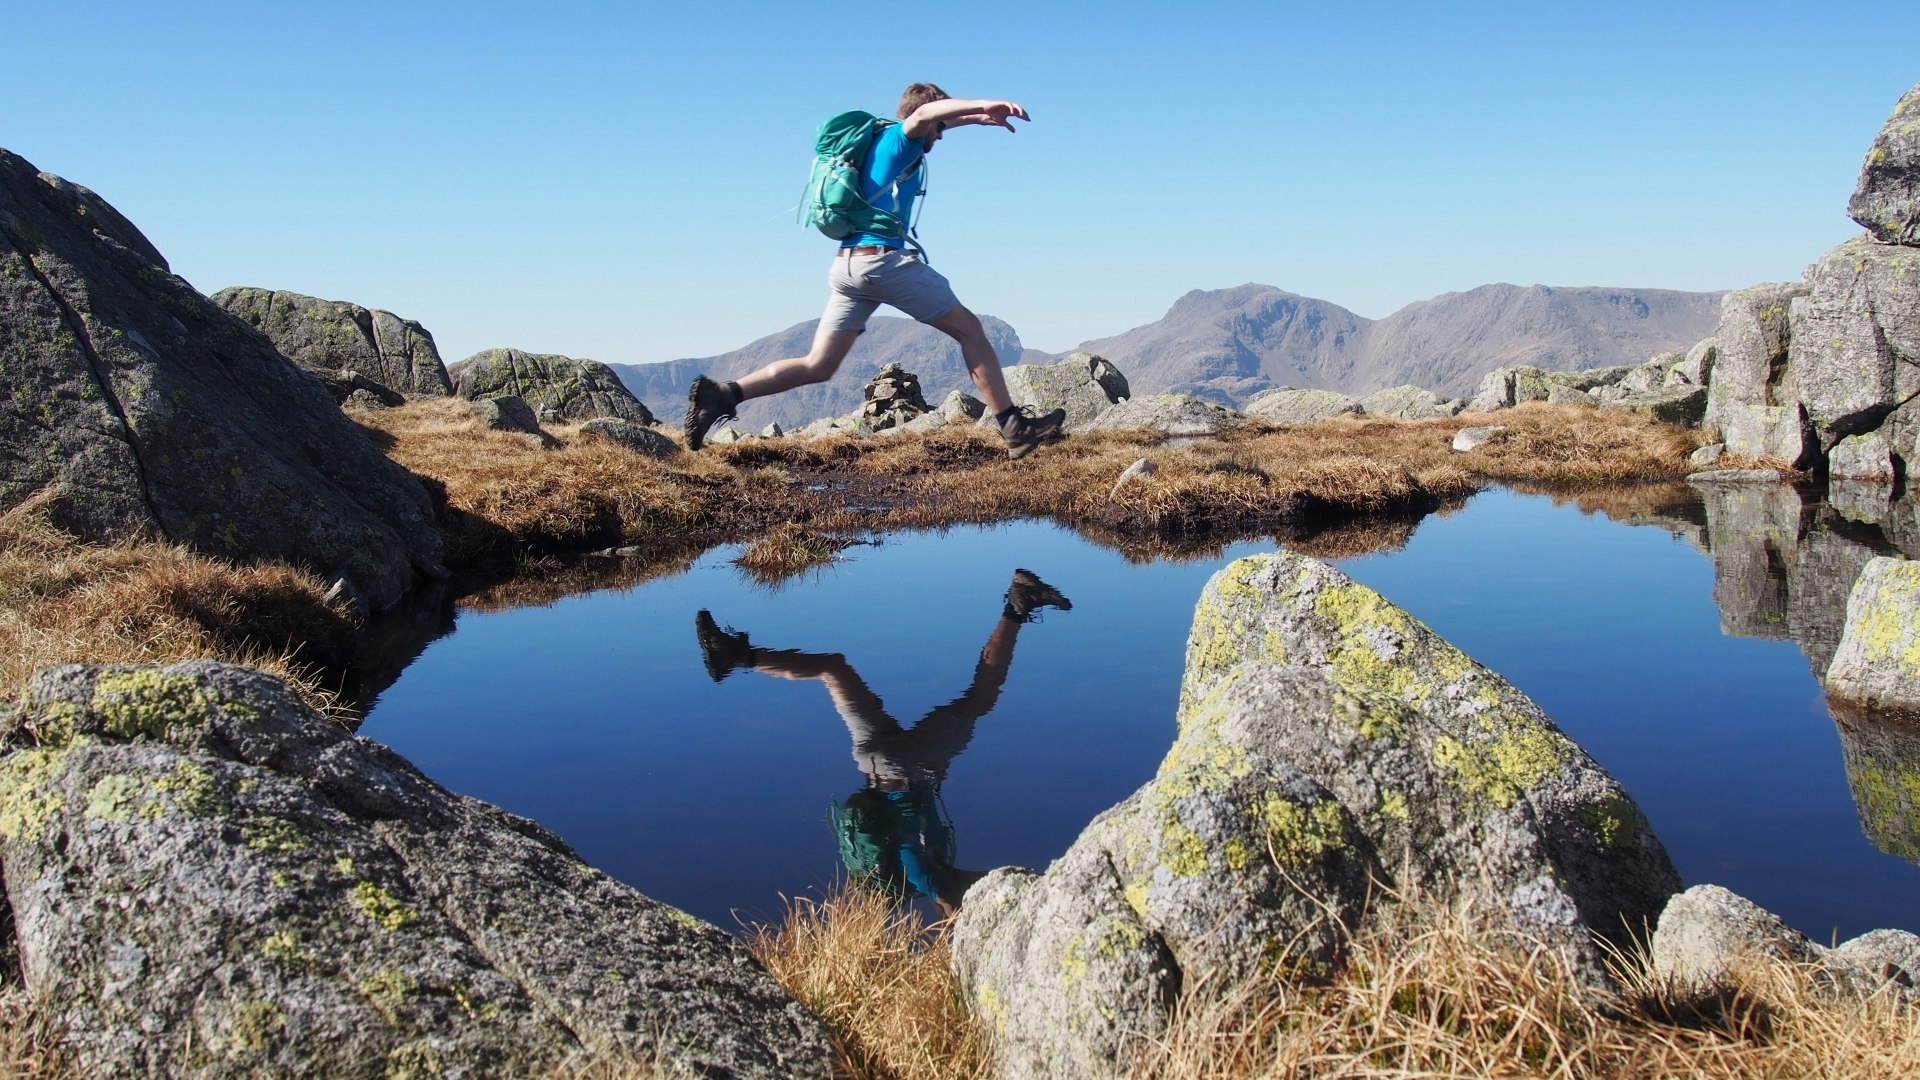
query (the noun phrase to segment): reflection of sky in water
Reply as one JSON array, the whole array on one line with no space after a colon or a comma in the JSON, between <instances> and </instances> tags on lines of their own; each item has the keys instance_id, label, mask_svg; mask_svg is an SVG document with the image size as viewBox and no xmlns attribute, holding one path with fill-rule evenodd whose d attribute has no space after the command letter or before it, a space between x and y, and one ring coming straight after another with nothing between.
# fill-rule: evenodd
<instances>
[{"instance_id":1,"label":"reflection of sky in water","mask_svg":"<svg viewBox=\"0 0 1920 1080\"><path fill-rule=\"evenodd\" d=\"M942 792L957 833L959 866L1046 865L1090 819L1149 779L1171 739L1185 637L1200 587L1222 563L1262 547L1244 544L1207 563L1136 566L1047 524L1020 524L891 537L879 546L851 548L844 563L771 593L744 583L725 549L708 554L689 573L622 592L574 597L544 608L460 616L457 632L433 644L382 697L360 733L392 745L445 785L536 819L568 840L596 867L712 920L776 915L781 895L803 894L832 879L839 866L826 808L861 786L844 727L820 685L737 674L716 686L704 672L692 625L702 607L761 646L843 653L904 725L965 689L1014 567L1032 568L1074 603L1022 631L1002 696L953 765ZM1819 939L1885 925L1920 929L1913 896L1920 869L1878 851L1862 834L1842 769L1839 742L1806 659L1792 643L1731 638L1720 633L1710 561L1660 529L1624 527L1539 498L1490 491L1457 515L1425 521L1405 550L1340 564L1517 684L1620 780L1646 811L1689 884L1711 880L1752 898Z\"/></svg>"}]
</instances>

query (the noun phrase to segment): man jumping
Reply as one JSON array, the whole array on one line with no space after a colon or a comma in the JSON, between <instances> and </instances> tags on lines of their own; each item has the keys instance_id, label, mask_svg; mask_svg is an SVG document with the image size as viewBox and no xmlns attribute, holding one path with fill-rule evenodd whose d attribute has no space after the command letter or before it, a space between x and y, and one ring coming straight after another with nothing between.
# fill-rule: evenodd
<instances>
[{"instance_id":1,"label":"man jumping","mask_svg":"<svg viewBox=\"0 0 1920 1080\"><path fill-rule=\"evenodd\" d=\"M701 374L691 386L684 428L688 449L700 450L709 429L722 419L733 419L740 403L832 378L879 304L888 304L956 339L975 387L992 411L1011 458L1017 459L1062 436L1063 408L1035 418L1013 406L998 359L977 316L959 302L947 280L907 247L906 224L924 185L923 157L950 127L990 124L1014 132L1013 119L1031 120L1024 108L1010 101L953 99L932 83L914 83L902 95L896 113L901 122L886 124L874 138L861 177L860 196L901 224L899 234L866 231L844 239L829 272L831 294L807 356L773 361L735 382L721 384Z\"/></svg>"}]
</instances>

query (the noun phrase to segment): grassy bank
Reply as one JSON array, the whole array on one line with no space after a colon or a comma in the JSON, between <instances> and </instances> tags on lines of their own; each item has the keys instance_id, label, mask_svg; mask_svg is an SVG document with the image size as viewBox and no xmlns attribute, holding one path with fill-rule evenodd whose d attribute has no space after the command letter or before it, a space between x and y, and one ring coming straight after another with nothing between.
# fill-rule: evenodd
<instances>
[{"instance_id":1,"label":"grassy bank","mask_svg":"<svg viewBox=\"0 0 1920 1080\"><path fill-rule=\"evenodd\" d=\"M1323 985L1273 980L1187 992L1169 1032L1141 1047L1131 1075L1141 1079L1382 1077L1737 1078L1821 1076L1835 1080L1875 1080L1908 1075L1920 1058L1920 1010L1886 994L1867 996L1839 987L1813 969L1768 958L1755 959L1712 993L1675 994L1644 971L1636 957L1618 957L1621 990L1603 993L1581 984L1566 957L1475 921L1432 897L1394 905L1382 920L1352 941L1345 966ZM968 1020L943 940L870 893L858 891L793 907L784 925L760 932L753 947L777 978L833 1027L848 1077L904 1080L988 1076L987 1045Z\"/></svg>"}]
</instances>

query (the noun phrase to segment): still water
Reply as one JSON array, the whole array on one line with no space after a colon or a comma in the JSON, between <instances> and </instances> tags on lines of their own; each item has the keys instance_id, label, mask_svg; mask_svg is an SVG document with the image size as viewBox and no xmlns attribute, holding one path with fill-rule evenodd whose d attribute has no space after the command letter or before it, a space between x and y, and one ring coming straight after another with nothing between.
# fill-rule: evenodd
<instances>
[{"instance_id":1,"label":"still water","mask_svg":"<svg viewBox=\"0 0 1920 1080\"><path fill-rule=\"evenodd\" d=\"M460 611L454 631L429 645L372 708L360 733L392 746L445 786L540 821L606 873L721 925L777 919L784 897L816 894L843 872L832 810L870 783L855 755L855 733L926 720L918 751L939 780L925 811L938 824L940 857L963 872L1010 864L1045 867L1095 815L1148 780L1169 745L1192 607L1208 577L1229 560L1274 546L1242 543L1204 561L1137 564L1051 524L1018 524L888 536L822 571L769 590L730 564L738 548L714 549L678 576L504 612ZM1665 525L1624 525L1542 497L1495 490L1477 496L1464 510L1423 521L1401 550L1335 561L1516 684L1621 781L1646 812L1688 883L1717 882L1756 901L1821 941L1887 925L1920 931L1920 868L1888 851L1912 852L1913 837L1867 836L1850 790L1841 741L1806 653L1793 641L1737 636L1739 587L1702 552L1710 510L1686 505ZM785 660L711 677L695 630L700 611ZM1028 568L1069 600L1024 623L1002 622L1003 598L1015 568ZM845 720L829 689L864 686ZM976 669L989 642L1004 662Z\"/></svg>"}]
</instances>

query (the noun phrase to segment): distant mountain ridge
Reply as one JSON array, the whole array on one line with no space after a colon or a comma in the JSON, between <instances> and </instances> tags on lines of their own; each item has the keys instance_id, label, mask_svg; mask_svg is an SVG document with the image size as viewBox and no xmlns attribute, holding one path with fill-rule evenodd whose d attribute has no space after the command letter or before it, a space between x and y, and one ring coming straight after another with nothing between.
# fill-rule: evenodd
<instances>
[{"instance_id":1,"label":"distant mountain ridge","mask_svg":"<svg viewBox=\"0 0 1920 1080\"><path fill-rule=\"evenodd\" d=\"M1639 363L1662 351L1687 348L1715 331L1722 293L1629 288L1489 285L1413 303L1379 320L1369 320L1330 302L1252 283L1226 289L1190 291L1154 322L1077 346L1108 358L1125 374L1135 393L1185 393L1235 407L1272 386L1322 388L1357 394L1411 383L1447 396L1465 396L1494 368L1520 363L1557 371ZM885 363L898 362L918 375L932 404L955 388L973 392L957 347L938 332L909 320L877 317L834 381L746 405L742 426L792 425L857 409L862 385ZM687 386L697 373L734 379L769 361L806 353L816 323L810 320L721 356L644 365L613 365L632 391L663 417L679 416ZM1065 356L1024 349L1014 329L998 319L982 316L1002 364L1048 362Z\"/></svg>"}]
</instances>

